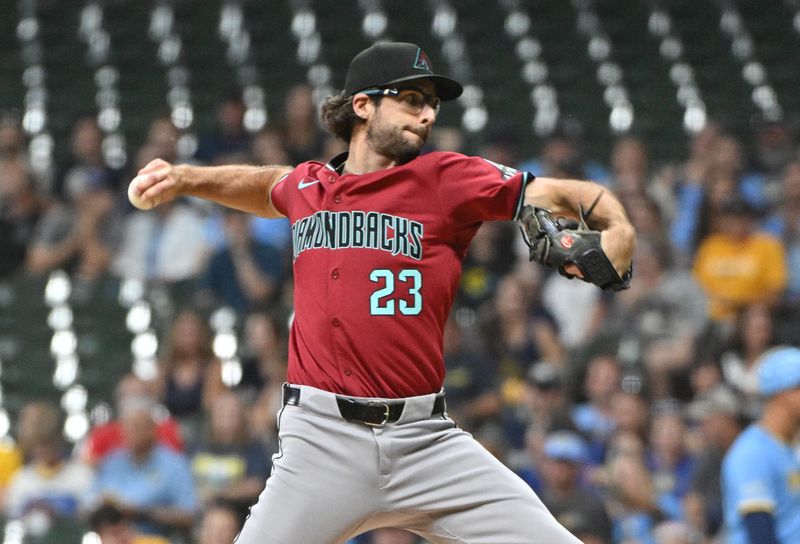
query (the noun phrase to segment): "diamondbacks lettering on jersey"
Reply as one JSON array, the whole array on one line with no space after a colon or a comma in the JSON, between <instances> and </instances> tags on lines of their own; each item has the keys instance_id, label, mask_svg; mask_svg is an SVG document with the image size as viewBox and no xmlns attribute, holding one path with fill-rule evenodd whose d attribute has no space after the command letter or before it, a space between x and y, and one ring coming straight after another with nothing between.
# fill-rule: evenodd
<instances>
[{"instance_id":1,"label":"diamondbacks lettering on jersey","mask_svg":"<svg viewBox=\"0 0 800 544\"><path fill-rule=\"evenodd\" d=\"M422 257L423 224L404 217L376 212L352 211L318 211L312 215L299 219L292 224L293 256L295 261L302 252L311 249L334 249L354 248L377 249L389 252L394 256L401 254L419 261Z\"/></svg>"}]
</instances>

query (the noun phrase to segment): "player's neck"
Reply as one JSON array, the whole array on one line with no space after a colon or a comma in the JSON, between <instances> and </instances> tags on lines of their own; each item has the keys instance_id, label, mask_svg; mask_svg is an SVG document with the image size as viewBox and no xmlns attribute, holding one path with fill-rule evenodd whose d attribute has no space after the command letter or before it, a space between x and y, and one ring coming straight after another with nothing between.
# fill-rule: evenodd
<instances>
[{"instance_id":1,"label":"player's neck","mask_svg":"<svg viewBox=\"0 0 800 544\"><path fill-rule=\"evenodd\" d=\"M800 429L800 419L797 414L788 409L782 404L768 404L764 409L760 422L762 427L785 443L791 443L794 439Z\"/></svg>"},{"instance_id":2,"label":"player's neck","mask_svg":"<svg viewBox=\"0 0 800 544\"><path fill-rule=\"evenodd\" d=\"M366 174L394 167L398 164L395 158L385 156L374 151L366 142L366 134L362 132L354 135L349 145L348 156L344 166L343 174Z\"/></svg>"}]
</instances>

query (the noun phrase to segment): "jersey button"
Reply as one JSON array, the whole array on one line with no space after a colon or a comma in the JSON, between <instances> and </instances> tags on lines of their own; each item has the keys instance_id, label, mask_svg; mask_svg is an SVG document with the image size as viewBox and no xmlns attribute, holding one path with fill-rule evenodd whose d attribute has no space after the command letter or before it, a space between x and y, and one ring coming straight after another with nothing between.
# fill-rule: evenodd
<instances>
[{"instance_id":1,"label":"jersey button","mask_svg":"<svg viewBox=\"0 0 800 544\"><path fill-rule=\"evenodd\" d=\"M336 181L336 177L333 175L329 175L328 180L332 183L334 183Z\"/></svg>"},{"instance_id":2,"label":"jersey button","mask_svg":"<svg viewBox=\"0 0 800 544\"><path fill-rule=\"evenodd\" d=\"M344 370L345 375L350 376L352 374L352 370L348 368Z\"/></svg>"},{"instance_id":3,"label":"jersey button","mask_svg":"<svg viewBox=\"0 0 800 544\"><path fill-rule=\"evenodd\" d=\"M342 202L342 200L341 196L337 195L334 198L334 202L337 203L337 204Z\"/></svg>"},{"instance_id":4,"label":"jersey button","mask_svg":"<svg viewBox=\"0 0 800 544\"><path fill-rule=\"evenodd\" d=\"M331 274L331 277L334 279L338 279L340 275L338 269L334 269Z\"/></svg>"},{"instance_id":5,"label":"jersey button","mask_svg":"<svg viewBox=\"0 0 800 544\"><path fill-rule=\"evenodd\" d=\"M332 326L335 327L339 327L340 325L340 321L337 319L339 318L333 318L331 321Z\"/></svg>"}]
</instances>

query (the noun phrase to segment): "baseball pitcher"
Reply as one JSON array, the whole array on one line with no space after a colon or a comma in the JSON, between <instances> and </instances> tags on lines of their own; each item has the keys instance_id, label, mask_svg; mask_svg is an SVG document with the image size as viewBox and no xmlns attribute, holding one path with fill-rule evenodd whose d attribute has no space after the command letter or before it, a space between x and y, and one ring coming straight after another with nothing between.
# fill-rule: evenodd
<instances>
[{"instance_id":1,"label":"baseball pitcher","mask_svg":"<svg viewBox=\"0 0 800 544\"><path fill-rule=\"evenodd\" d=\"M553 517L530 488L447 417L444 391L443 330L459 282L462 258L482 221L519 220L533 260L604 288L623 289L628 283L635 234L617 198L591 182L540 178L480 158L445 152L420 153L436 120L441 103L460 97L462 85L434 71L428 55L415 44L382 42L359 53L350 63L344 90L324 102L321 117L329 130L349 143L349 151L325 163L308 162L295 166L244 166L194 167L155 160L143 168L129 186L129 197L142 210L182 195L193 195L266 217L288 217L292 225L295 318L291 326L288 377L279 418L280 451L274 456L274 469L236 542L243 544L340 543L377 527L402 527L436 543L534 544L579 543Z\"/></svg>"}]
</instances>

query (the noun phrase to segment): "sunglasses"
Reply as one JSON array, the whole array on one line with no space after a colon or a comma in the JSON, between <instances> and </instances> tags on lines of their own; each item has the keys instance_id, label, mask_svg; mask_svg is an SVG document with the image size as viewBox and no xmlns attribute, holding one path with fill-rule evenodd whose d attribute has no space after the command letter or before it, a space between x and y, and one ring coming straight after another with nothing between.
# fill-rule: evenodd
<instances>
[{"instance_id":1,"label":"sunglasses","mask_svg":"<svg viewBox=\"0 0 800 544\"><path fill-rule=\"evenodd\" d=\"M426 105L430 106L437 116L441 105L441 99L437 96L425 93L416 89L407 89L387 88L385 89L371 89L364 91L360 91L364 94L371 96L387 96L395 98L400 101L401 105L411 113L417 115L422 113Z\"/></svg>"}]
</instances>

